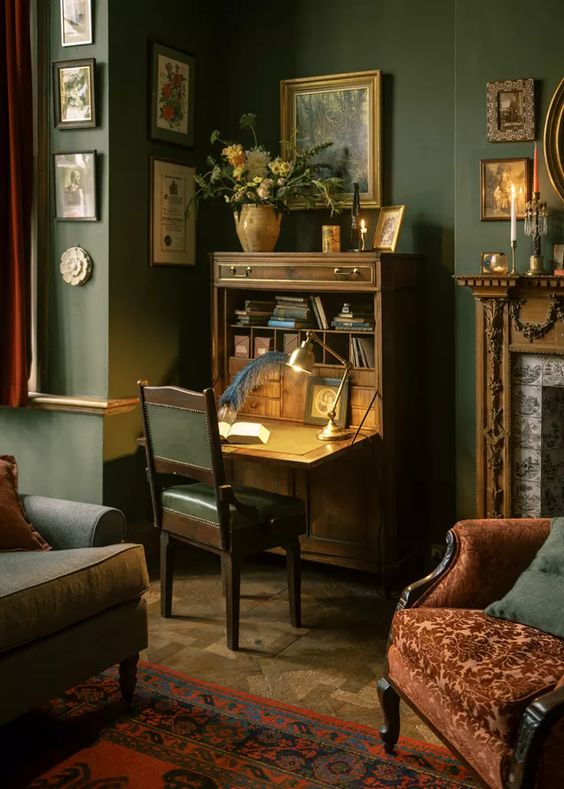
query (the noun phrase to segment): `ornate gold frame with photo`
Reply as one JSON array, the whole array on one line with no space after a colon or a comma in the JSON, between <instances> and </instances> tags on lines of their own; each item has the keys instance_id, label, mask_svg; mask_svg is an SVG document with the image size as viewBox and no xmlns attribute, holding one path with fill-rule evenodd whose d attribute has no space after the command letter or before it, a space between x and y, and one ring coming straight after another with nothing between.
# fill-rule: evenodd
<instances>
[{"instance_id":1,"label":"ornate gold frame with photo","mask_svg":"<svg viewBox=\"0 0 564 789\"><path fill-rule=\"evenodd\" d=\"M398 205L394 206L383 206L379 212L373 243L373 249L379 251L394 252L396 247L404 213L405 205ZM395 221L390 228L388 221L395 218Z\"/></svg>"}]
</instances>

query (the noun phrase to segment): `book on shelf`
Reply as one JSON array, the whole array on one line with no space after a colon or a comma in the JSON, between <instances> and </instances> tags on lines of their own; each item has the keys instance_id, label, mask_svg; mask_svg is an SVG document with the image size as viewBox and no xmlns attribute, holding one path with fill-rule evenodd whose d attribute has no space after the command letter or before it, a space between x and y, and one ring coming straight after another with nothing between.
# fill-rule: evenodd
<instances>
[{"instance_id":1,"label":"book on shelf","mask_svg":"<svg viewBox=\"0 0 564 789\"><path fill-rule=\"evenodd\" d=\"M313 328L312 320L287 319L270 318L267 325L272 328L283 328L292 329Z\"/></svg>"},{"instance_id":2,"label":"book on shelf","mask_svg":"<svg viewBox=\"0 0 564 789\"><path fill-rule=\"evenodd\" d=\"M332 326L338 331L371 332L374 330L373 324L347 321L334 319L332 322Z\"/></svg>"},{"instance_id":3,"label":"book on shelf","mask_svg":"<svg viewBox=\"0 0 564 789\"><path fill-rule=\"evenodd\" d=\"M317 326L320 330L324 328L318 308L316 301L316 297L313 295L311 295L310 298L313 312Z\"/></svg>"},{"instance_id":4,"label":"book on shelf","mask_svg":"<svg viewBox=\"0 0 564 789\"><path fill-rule=\"evenodd\" d=\"M375 368L375 355L374 342L370 338L364 337L357 337L357 343L360 349L362 355L365 361L365 366L368 368Z\"/></svg>"},{"instance_id":5,"label":"book on shelf","mask_svg":"<svg viewBox=\"0 0 564 789\"><path fill-rule=\"evenodd\" d=\"M259 443L266 444L270 437L270 431L260 423L248 422L237 422L230 424L227 422L219 422L218 425L221 439L229 443Z\"/></svg>"},{"instance_id":6,"label":"book on shelf","mask_svg":"<svg viewBox=\"0 0 564 789\"><path fill-rule=\"evenodd\" d=\"M275 302L271 300L262 300L247 299L245 302L245 310L248 311L256 310L266 312L271 312L275 305Z\"/></svg>"},{"instance_id":7,"label":"book on shelf","mask_svg":"<svg viewBox=\"0 0 564 789\"><path fill-rule=\"evenodd\" d=\"M241 326L262 326L266 325L270 315L261 316L257 316L251 315L249 316L236 316L236 325Z\"/></svg>"},{"instance_id":8,"label":"book on shelf","mask_svg":"<svg viewBox=\"0 0 564 789\"><path fill-rule=\"evenodd\" d=\"M324 329L328 329L329 325L325 311L320 296L316 295L314 298L317 309L321 323L320 328Z\"/></svg>"},{"instance_id":9,"label":"book on shelf","mask_svg":"<svg viewBox=\"0 0 564 789\"><path fill-rule=\"evenodd\" d=\"M273 311L271 317L277 319L299 319L306 320L311 319L311 310L309 306L276 306Z\"/></svg>"},{"instance_id":10,"label":"book on shelf","mask_svg":"<svg viewBox=\"0 0 564 789\"><path fill-rule=\"evenodd\" d=\"M361 367L359 351L356 342L357 338L352 338L351 342L351 346L352 362L355 367Z\"/></svg>"},{"instance_id":11,"label":"book on shelf","mask_svg":"<svg viewBox=\"0 0 564 789\"><path fill-rule=\"evenodd\" d=\"M278 295L274 297L277 303L281 302L282 303L305 304L308 304L309 300L307 296L296 296Z\"/></svg>"}]
</instances>

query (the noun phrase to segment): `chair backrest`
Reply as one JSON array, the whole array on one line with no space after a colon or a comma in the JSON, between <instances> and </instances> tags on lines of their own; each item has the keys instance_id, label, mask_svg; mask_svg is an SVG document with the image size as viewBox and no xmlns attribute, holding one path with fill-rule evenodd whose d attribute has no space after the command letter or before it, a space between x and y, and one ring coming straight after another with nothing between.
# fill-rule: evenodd
<instances>
[{"instance_id":1,"label":"chair backrest","mask_svg":"<svg viewBox=\"0 0 564 789\"><path fill-rule=\"evenodd\" d=\"M140 381L139 385L149 474L178 474L216 487L225 483L214 391L210 387L202 393L171 386L152 387L145 381Z\"/></svg>"}]
</instances>

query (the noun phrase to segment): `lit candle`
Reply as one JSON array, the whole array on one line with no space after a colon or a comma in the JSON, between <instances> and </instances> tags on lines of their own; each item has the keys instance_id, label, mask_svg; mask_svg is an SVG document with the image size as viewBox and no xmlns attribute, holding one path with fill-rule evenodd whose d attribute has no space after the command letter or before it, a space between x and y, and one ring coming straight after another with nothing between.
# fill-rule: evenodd
<instances>
[{"instance_id":1,"label":"lit candle","mask_svg":"<svg viewBox=\"0 0 564 789\"><path fill-rule=\"evenodd\" d=\"M512 184L511 191L511 242L517 241L516 222L516 193L515 186Z\"/></svg>"},{"instance_id":2,"label":"lit candle","mask_svg":"<svg viewBox=\"0 0 564 789\"><path fill-rule=\"evenodd\" d=\"M361 219L360 227L361 241L361 248L364 252L365 246L365 239L367 231L366 223L364 219Z\"/></svg>"},{"instance_id":3,"label":"lit candle","mask_svg":"<svg viewBox=\"0 0 564 789\"><path fill-rule=\"evenodd\" d=\"M539 193L540 191L539 187L538 174L538 163L537 146L535 141L534 145L534 149L533 172L533 193Z\"/></svg>"}]
</instances>

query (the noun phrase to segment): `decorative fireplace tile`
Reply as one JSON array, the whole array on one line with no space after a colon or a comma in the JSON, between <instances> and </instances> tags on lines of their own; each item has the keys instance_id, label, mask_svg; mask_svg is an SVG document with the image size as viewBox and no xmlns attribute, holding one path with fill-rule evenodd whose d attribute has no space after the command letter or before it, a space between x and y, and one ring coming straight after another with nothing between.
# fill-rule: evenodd
<instances>
[{"instance_id":1,"label":"decorative fireplace tile","mask_svg":"<svg viewBox=\"0 0 564 789\"><path fill-rule=\"evenodd\" d=\"M512 444L513 448L522 447L527 447L539 450L541 449L542 433L541 425L542 421L540 417L532 417L522 416L517 422L513 436L513 440Z\"/></svg>"},{"instance_id":2,"label":"decorative fireplace tile","mask_svg":"<svg viewBox=\"0 0 564 789\"><path fill-rule=\"evenodd\" d=\"M542 388L540 385L536 386L526 385L516 385L513 389L513 409L514 413L526 416L540 416L542 403Z\"/></svg>"},{"instance_id":3,"label":"decorative fireplace tile","mask_svg":"<svg viewBox=\"0 0 564 789\"><path fill-rule=\"evenodd\" d=\"M529 354L518 354L514 356L513 367L513 375L512 379L515 384L529 384L542 383L542 377L543 361L541 356Z\"/></svg>"},{"instance_id":4,"label":"decorative fireplace tile","mask_svg":"<svg viewBox=\"0 0 564 789\"><path fill-rule=\"evenodd\" d=\"M553 386L564 387L564 360L560 357L550 356L543 361L543 386Z\"/></svg>"},{"instance_id":5,"label":"decorative fireplace tile","mask_svg":"<svg viewBox=\"0 0 564 789\"><path fill-rule=\"evenodd\" d=\"M529 481L540 480L541 468L541 452L536 450L532 450L528 448L516 448L514 455L514 478Z\"/></svg>"}]
</instances>

